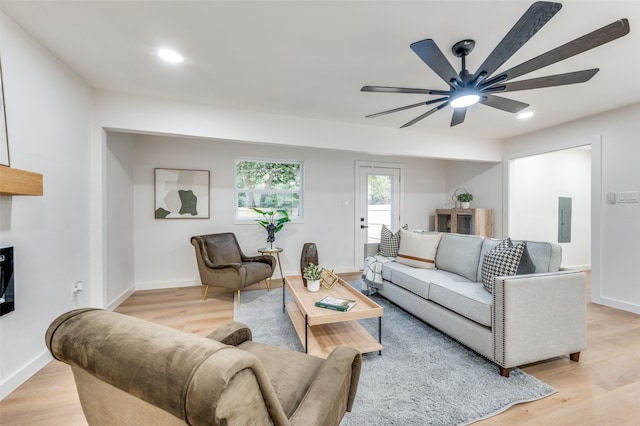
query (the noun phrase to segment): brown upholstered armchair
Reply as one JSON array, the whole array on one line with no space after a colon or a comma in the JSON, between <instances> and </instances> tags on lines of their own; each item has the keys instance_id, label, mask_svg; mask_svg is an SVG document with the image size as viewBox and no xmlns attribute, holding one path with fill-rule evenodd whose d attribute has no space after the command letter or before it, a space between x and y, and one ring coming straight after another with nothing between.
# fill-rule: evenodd
<instances>
[{"instance_id":1,"label":"brown upholstered armchair","mask_svg":"<svg viewBox=\"0 0 640 426\"><path fill-rule=\"evenodd\" d=\"M98 309L84 308L61 314L49 327L45 338L48 349L55 358L71 366L83 410L89 425L111 426L144 425L338 425L346 412L351 410L357 389L361 365L361 356L357 350L346 347L337 347L326 360L302 353L251 341L251 332L244 324L232 322L216 330L207 338L121 314Z\"/></svg>"},{"instance_id":2,"label":"brown upholstered armchair","mask_svg":"<svg viewBox=\"0 0 640 426\"><path fill-rule=\"evenodd\" d=\"M202 300L206 299L209 286L219 287L237 290L238 294L238 305L240 305L240 290L248 286L269 278L273 275L276 264L275 258L269 255L249 256L244 255L240 248L234 233L218 233L191 237L191 242L194 246L201 282L205 287Z\"/></svg>"}]
</instances>

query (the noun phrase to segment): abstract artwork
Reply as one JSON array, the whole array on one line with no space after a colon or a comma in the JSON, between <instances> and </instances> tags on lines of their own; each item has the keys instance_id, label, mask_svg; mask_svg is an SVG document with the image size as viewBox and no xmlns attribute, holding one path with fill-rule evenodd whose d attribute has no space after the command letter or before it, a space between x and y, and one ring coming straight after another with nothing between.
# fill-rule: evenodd
<instances>
[{"instance_id":1,"label":"abstract artwork","mask_svg":"<svg viewBox=\"0 0 640 426\"><path fill-rule=\"evenodd\" d=\"M155 219L204 219L209 218L209 192L210 172L206 170L192 170L155 168Z\"/></svg>"}]
</instances>

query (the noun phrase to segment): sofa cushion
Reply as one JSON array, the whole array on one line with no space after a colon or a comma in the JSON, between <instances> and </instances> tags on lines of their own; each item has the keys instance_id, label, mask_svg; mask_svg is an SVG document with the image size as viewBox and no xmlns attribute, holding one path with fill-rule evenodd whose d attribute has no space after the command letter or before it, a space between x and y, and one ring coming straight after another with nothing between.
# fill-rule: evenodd
<instances>
[{"instance_id":1,"label":"sofa cushion","mask_svg":"<svg viewBox=\"0 0 640 426\"><path fill-rule=\"evenodd\" d=\"M441 237L441 233L418 233L401 230L400 247L397 256L397 262L418 268L432 269L435 268L435 257Z\"/></svg>"},{"instance_id":2,"label":"sofa cushion","mask_svg":"<svg viewBox=\"0 0 640 426\"><path fill-rule=\"evenodd\" d=\"M401 233L402 229L397 231L395 234L384 224L383 224L381 232L381 236L379 248L379 254L386 257L396 257L400 246ZM404 225L403 229L408 229L408 225Z\"/></svg>"},{"instance_id":3,"label":"sofa cushion","mask_svg":"<svg viewBox=\"0 0 640 426\"><path fill-rule=\"evenodd\" d=\"M391 273L391 281L398 286L415 294L425 299L430 299L430 286L432 282L470 282L470 281L456 274L432 269L427 269L415 268L395 262L393 266L390 265L388 269Z\"/></svg>"},{"instance_id":4,"label":"sofa cushion","mask_svg":"<svg viewBox=\"0 0 640 426\"><path fill-rule=\"evenodd\" d=\"M472 281L476 281L478 277L477 272L480 255L484 237L456 234L443 233L441 238L436 256L436 268L454 273L462 276Z\"/></svg>"},{"instance_id":5,"label":"sofa cushion","mask_svg":"<svg viewBox=\"0 0 640 426\"><path fill-rule=\"evenodd\" d=\"M468 282L442 279L432 281L429 287L429 299L434 302L478 323L488 327L492 327L492 295L486 291L481 283L466 281Z\"/></svg>"},{"instance_id":6,"label":"sofa cushion","mask_svg":"<svg viewBox=\"0 0 640 426\"><path fill-rule=\"evenodd\" d=\"M482 265L482 282L484 287L489 293L493 293L494 278L498 276L508 276L515 275L521 260L523 251L526 246L525 242L514 245L509 237L501 242L495 247L485 254Z\"/></svg>"}]
</instances>

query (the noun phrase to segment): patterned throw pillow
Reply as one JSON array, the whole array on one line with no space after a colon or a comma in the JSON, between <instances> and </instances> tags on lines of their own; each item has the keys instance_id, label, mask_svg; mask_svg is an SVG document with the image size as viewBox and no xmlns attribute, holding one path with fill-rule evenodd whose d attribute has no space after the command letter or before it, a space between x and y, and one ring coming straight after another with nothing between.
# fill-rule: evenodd
<instances>
[{"instance_id":1,"label":"patterned throw pillow","mask_svg":"<svg viewBox=\"0 0 640 426\"><path fill-rule=\"evenodd\" d=\"M521 260L526 244L522 243L514 246L510 238L507 238L495 247L485 254L482 266L482 280L484 288L491 293L493 292L494 278L498 276L508 276L515 275Z\"/></svg>"},{"instance_id":2,"label":"patterned throw pillow","mask_svg":"<svg viewBox=\"0 0 640 426\"><path fill-rule=\"evenodd\" d=\"M381 232L381 238L379 248L379 255L387 257L396 257L400 246L401 230L399 230L394 234L384 223ZM408 225L404 225L402 229L408 230Z\"/></svg>"}]
</instances>

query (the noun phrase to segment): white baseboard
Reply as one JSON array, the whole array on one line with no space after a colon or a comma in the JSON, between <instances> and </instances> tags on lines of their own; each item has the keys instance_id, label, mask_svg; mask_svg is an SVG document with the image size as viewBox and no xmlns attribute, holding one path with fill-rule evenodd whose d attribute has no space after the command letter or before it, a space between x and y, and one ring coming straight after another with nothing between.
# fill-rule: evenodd
<instances>
[{"instance_id":1,"label":"white baseboard","mask_svg":"<svg viewBox=\"0 0 640 426\"><path fill-rule=\"evenodd\" d=\"M112 311L116 308L122 303L130 296L134 293L136 289L132 286L126 290L117 297L112 301L108 302L108 303L106 307L107 310Z\"/></svg>"},{"instance_id":2,"label":"white baseboard","mask_svg":"<svg viewBox=\"0 0 640 426\"><path fill-rule=\"evenodd\" d=\"M135 291L142 290L147 290L162 289L184 287L197 286L201 285L200 281L193 280L189 280L177 281L173 280L175 281L155 282L135 283Z\"/></svg>"},{"instance_id":3,"label":"white baseboard","mask_svg":"<svg viewBox=\"0 0 640 426\"><path fill-rule=\"evenodd\" d=\"M46 365L53 359L47 349L14 374L5 380L0 385L0 401L6 397Z\"/></svg>"}]
</instances>

